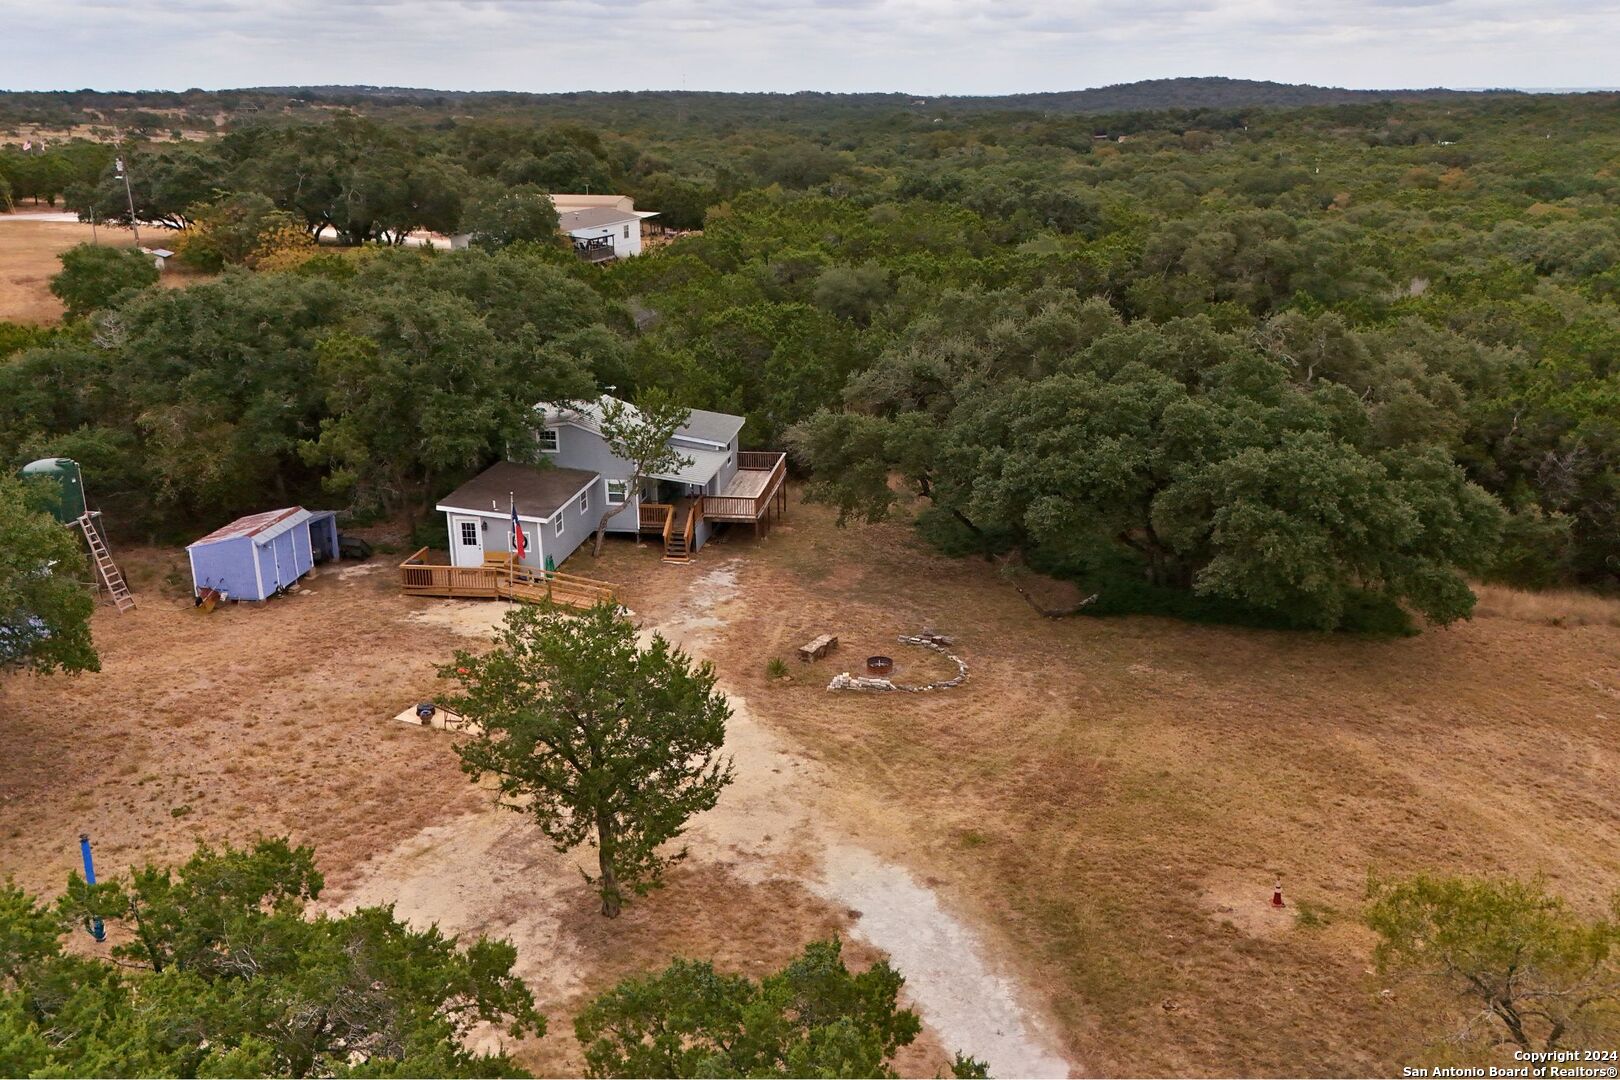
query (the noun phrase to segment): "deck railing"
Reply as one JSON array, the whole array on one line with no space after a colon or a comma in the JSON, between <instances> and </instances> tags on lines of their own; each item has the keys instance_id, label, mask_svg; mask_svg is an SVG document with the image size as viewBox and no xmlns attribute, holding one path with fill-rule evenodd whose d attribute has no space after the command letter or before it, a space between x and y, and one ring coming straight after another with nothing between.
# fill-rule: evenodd
<instances>
[{"instance_id":1,"label":"deck railing","mask_svg":"<svg viewBox=\"0 0 1620 1080\"><path fill-rule=\"evenodd\" d=\"M546 600L577 607L588 607L596 603L615 600L616 588L609 583L551 570L537 570L519 565L514 568L504 561L477 567L460 567L426 562L428 548L424 546L400 564L402 590L408 594L460 598L487 598L504 597L533 602Z\"/></svg>"},{"instance_id":2,"label":"deck railing","mask_svg":"<svg viewBox=\"0 0 1620 1080\"><path fill-rule=\"evenodd\" d=\"M673 513L674 505L667 503L643 502L638 505L638 527L642 532L652 531L663 532Z\"/></svg>"},{"instance_id":3,"label":"deck railing","mask_svg":"<svg viewBox=\"0 0 1620 1080\"><path fill-rule=\"evenodd\" d=\"M683 532L686 551L691 552L694 536L696 523L705 517L707 496L698 496L689 508ZM666 551L667 549L668 539L666 534Z\"/></svg>"},{"instance_id":4,"label":"deck railing","mask_svg":"<svg viewBox=\"0 0 1620 1080\"><path fill-rule=\"evenodd\" d=\"M769 508L773 499L777 496L785 479L786 454L778 451L745 451L737 453L738 471L769 471L769 476L757 496L749 497L727 496L705 496L704 517L712 521L753 522L759 520Z\"/></svg>"}]
</instances>

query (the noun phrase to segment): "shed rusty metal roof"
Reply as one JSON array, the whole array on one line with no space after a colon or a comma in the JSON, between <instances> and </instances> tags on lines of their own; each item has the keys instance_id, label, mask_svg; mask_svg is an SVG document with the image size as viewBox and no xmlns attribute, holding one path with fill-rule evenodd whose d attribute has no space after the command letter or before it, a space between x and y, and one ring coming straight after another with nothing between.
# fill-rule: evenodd
<instances>
[{"instance_id":1,"label":"shed rusty metal roof","mask_svg":"<svg viewBox=\"0 0 1620 1080\"><path fill-rule=\"evenodd\" d=\"M256 536L300 514L310 516L304 508L295 506L242 517L206 535L187 547L193 547L229 539Z\"/></svg>"}]
</instances>

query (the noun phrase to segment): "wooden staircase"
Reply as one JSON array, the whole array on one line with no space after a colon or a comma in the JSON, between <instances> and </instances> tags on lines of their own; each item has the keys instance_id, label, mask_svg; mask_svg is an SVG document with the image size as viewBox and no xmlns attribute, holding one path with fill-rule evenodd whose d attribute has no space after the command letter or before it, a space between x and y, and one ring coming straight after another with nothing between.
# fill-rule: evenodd
<instances>
[{"instance_id":1,"label":"wooden staircase","mask_svg":"<svg viewBox=\"0 0 1620 1080\"><path fill-rule=\"evenodd\" d=\"M669 523L664 534L664 562L687 562L691 557L689 524L692 520L692 514L688 511L683 522L677 522L676 517L679 511L672 511Z\"/></svg>"},{"instance_id":2,"label":"wooden staircase","mask_svg":"<svg viewBox=\"0 0 1620 1080\"><path fill-rule=\"evenodd\" d=\"M134 608L136 604L119 569L111 557L110 552L91 515L87 513L78 518L76 523L84 534L97 569L100 584L106 588L119 612L124 613Z\"/></svg>"},{"instance_id":3,"label":"wooden staircase","mask_svg":"<svg viewBox=\"0 0 1620 1080\"><path fill-rule=\"evenodd\" d=\"M702 513L703 499L699 497L685 507L684 520L676 520L681 513L680 504L672 509L664 531L664 561L685 563L690 560L693 554L695 526Z\"/></svg>"}]
</instances>

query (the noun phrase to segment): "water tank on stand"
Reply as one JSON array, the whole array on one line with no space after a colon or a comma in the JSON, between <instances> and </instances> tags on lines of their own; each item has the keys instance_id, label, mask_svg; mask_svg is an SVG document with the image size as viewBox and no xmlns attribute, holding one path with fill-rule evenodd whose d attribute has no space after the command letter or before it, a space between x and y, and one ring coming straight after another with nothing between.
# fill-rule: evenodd
<instances>
[{"instance_id":1,"label":"water tank on stand","mask_svg":"<svg viewBox=\"0 0 1620 1080\"><path fill-rule=\"evenodd\" d=\"M86 512L86 502L81 472L78 463L69 458L47 458L34 461L23 467L20 475L29 480L47 476L55 481L53 488L47 489L50 493L49 509L58 521L64 524L72 524Z\"/></svg>"}]
</instances>

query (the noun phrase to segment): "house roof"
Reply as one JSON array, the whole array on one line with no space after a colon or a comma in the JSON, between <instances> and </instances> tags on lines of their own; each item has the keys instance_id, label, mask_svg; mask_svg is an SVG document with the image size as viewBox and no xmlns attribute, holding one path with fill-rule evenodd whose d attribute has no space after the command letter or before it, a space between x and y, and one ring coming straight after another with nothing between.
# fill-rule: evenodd
<instances>
[{"instance_id":1,"label":"house roof","mask_svg":"<svg viewBox=\"0 0 1620 1080\"><path fill-rule=\"evenodd\" d=\"M691 463L670 473L653 474L655 478L694 484L706 484L727 463L730 453L726 448L745 422L744 417L704 410L692 410L685 426L678 430L671 445ZM593 401L564 403L539 403L535 408L543 414L545 424L570 423L599 434L604 404L613 399L606 394ZM694 447L686 439L713 444L714 448ZM633 416L636 408L626 403Z\"/></svg>"},{"instance_id":2,"label":"house roof","mask_svg":"<svg viewBox=\"0 0 1620 1080\"><path fill-rule=\"evenodd\" d=\"M727 446L745 424L745 417L725 413L693 409L686 423L677 434Z\"/></svg>"},{"instance_id":3,"label":"house roof","mask_svg":"<svg viewBox=\"0 0 1620 1080\"><path fill-rule=\"evenodd\" d=\"M727 451L704 450L678 444L675 449L690 463L670 473L652 474L654 478L701 485L712 479L724 464L729 456Z\"/></svg>"},{"instance_id":4,"label":"house roof","mask_svg":"<svg viewBox=\"0 0 1620 1080\"><path fill-rule=\"evenodd\" d=\"M613 194L551 193L549 196L559 214L583 209L601 207L610 207L626 211L634 211L634 202L631 196Z\"/></svg>"},{"instance_id":5,"label":"house roof","mask_svg":"<svg viewBox=\"0 0 1620 1080\"><path fill-rule=\"evenodd\" d=\"M560 467L542 467L502 461L493 465L439 500L437 506L439 510L455 510L484 514L506 514L510 512L509 499L515 499L518 516L535 519L547 519L589 484L600 478L598 473L586 470Z\"/></svg>"},{"instance_id":6,"label":"house roof","mask_svg":"<svg viewBox=\"0 0 1620 1080\"><path fill-rule=\"evenodd\" d=\"M728 445L745 423L745 417L706 410L691 410L686 424L677 431L676 435L712 443L722 446ZM542 412L545 424L571 423L599 434L601 419L605 403L613 399L607 394L592 401L557 403L540 402L534 407ZM632 415L636 415L635 407L626 403Z\"/></svg>"},{"instance_id":7,"label":"house roof","mask_svg":"<svg viewBox=\"0 0 1620 1080\"><path fill-rule=\"evenodd\" d=\"M622 223L639 222L640 218L635 212L619 209L615 207L590 207L559 214L559 225L562 231L571 232L578 229L607 226Z\"/></svg>"},{"instance_id":8,"label":"house roof","mask_svg":"<svg viewBox=\"0 0 1620 1080\"><path fill-rule=\"evenodd\" d=\"M295 506L242 517L208 534L191 544L188 548L244 537L253 537L256 541L262 543L313 516L308 510Z\"/></svg>"}]
</instances>

